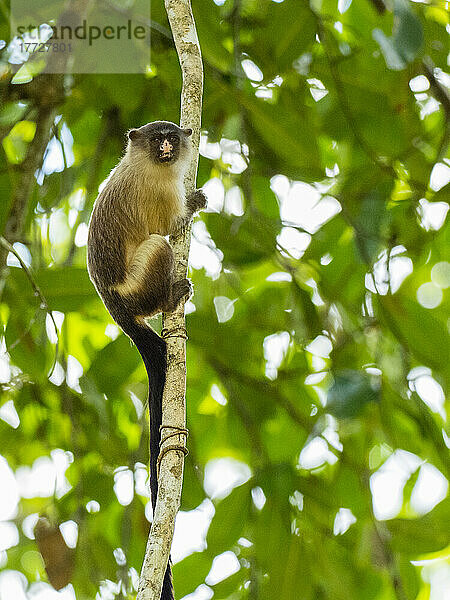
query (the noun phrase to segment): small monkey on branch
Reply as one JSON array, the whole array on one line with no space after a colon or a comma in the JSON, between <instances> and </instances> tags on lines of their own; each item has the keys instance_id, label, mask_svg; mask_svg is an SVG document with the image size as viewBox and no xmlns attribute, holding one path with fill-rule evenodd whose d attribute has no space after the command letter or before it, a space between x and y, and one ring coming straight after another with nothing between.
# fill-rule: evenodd
<instances>
[{"instance_id":1,"label":"small monkey on branch","mask_svg":"<svg viewBox=\"0 0 450 600\"><path fill-rule=\"evenodd\" d=\"M174 252L165 236L176 233L188 225L194 213L206 206L206 197L200 189L185 197L184 178L191 161L191 129L183 129L168 121L156 121L128 132L128 143L125 155L109 176L95 203L89 226L88 245L88 268L90 277L111 316L136 345L146 367L149 383L150 435L150 480L152 504L155 509L158 489L157 468L162 418L162 398L166 375L166 342L148 326L145 319L161 312L172 312L181 301L192 296L192 286L187 278L176 280ZM169 563L164 580L161 600L173 600L173 593Z\"/></svg>"}]
</instances>

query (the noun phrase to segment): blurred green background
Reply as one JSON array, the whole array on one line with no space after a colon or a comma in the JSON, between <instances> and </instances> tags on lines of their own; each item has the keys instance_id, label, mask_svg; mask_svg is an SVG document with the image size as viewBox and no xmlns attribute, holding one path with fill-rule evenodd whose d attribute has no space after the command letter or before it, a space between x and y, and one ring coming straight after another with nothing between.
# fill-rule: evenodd
<instances>
[{"instance_id":1,"label":"blurred green background","mask_svg":"<svg viewBox=\"0 0 450 600\"><path fill-rule=\"evenodd\" d=\"M188 346L187 396L189 436L182 503L173 550L176 597L194 600L445 600L450 587L448 474L450 446L444 396L449 372L449 228L445 221L450 196L448 46L449 11L447 1L367 0L192 0L206 70L199 182L209 196L209 210L194 224L190 271L196 294L187 306ZM146 376L137 351L112 323L88 278L85 266L87 223L98 188L123 153L126 129L157 119L179 120L180 71L162 2L152 2L151 61L145 75L44 75L12 67L14 48L6 17L0 29L0 224L1 237L0 326L0 599L133 599L151 518L147 489L148 427L145 414ZM47 581L58 587L71 583L57 594Z\"/></svg>"}]
</instances>

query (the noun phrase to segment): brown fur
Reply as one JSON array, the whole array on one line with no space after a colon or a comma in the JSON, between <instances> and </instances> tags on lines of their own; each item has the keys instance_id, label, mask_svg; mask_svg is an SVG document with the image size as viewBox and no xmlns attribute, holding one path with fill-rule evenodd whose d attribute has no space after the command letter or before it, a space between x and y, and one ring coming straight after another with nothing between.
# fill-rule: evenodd
<instances>
[{"instance_id":1,"label":"brown fur","mask_svg":"<svg viewBox=\"0 0 450 600\"><path fill-rule=\"evenodd\" d=\"M180 140L175 160L158 164L154 156L155 150L147 145L147 138L153 134L148 125L138 130L133 130L124 157L105 183L96 201L89 228L88 251L88 265L90 276L108 309L116 320L117 293L135 317L151 316L159 312L173 310L182 297L190 293L190 284L186 279L174 286L174 261L172 249L163 236L173 233L182 224L187 222L195 211L204 206L204 196L198 197L199 193L193 195L186 204L183 179L190 159L191 144L187 135L177 127Z\"/></svg>"}]
</instances>

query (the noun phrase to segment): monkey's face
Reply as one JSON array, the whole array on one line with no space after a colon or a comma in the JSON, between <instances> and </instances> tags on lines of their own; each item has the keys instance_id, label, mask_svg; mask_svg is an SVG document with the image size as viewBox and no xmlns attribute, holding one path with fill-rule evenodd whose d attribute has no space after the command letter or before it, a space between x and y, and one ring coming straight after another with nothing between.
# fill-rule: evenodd
<instances>
[{"instance_id":1,"label":"monkey's face","mask_svg":"<svg viewBox=\"0 0 450 600\"><path fill-rule=\"evenodd\" d=\"M145 152L150 160L157 164L164 164L171 165L180 160L184 160L189 156L191 145L189 137L192 133L192 129L182 129L173 123L164 121L157 121L146 125L138 129L133 129L129 131L128 135L130 142L132 148Z\"/></svg>"}]
</instances>

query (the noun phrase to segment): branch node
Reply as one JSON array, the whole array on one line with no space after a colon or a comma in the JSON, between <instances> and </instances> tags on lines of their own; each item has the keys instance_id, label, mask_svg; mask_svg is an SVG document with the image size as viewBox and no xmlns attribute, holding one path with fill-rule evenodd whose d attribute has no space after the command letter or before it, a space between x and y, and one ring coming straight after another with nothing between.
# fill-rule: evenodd
<instances>
[{"instance_id":1,"label":"branch node","mask_svg":"<svg viewBox=\"0 0 450 600\"><path fill-rule=\"evenodd\" d=\"M170 337L182 338L187 340L188 339L187 332L186 328L184 326L180 325L175 327L168 329L170 328L163 328L161 332L161 338L166 339Z\"/></svg>"},{"instance_id":2,"label":"branch node","mask_svg":"<svg viewBox=\"0 0 450 600\"><path fill-rule=\"evenodd\" d=\"M182 435L186 435L187 438L189 434L189 430L186 428L173 425L162 424L161 426L160 424L160 432L161 432L165 429L172 429L177 430L176 432L169 434L163 439L161 440L160 445L168 438L178 434Z\"/></svg>"},{"instance_id":3,"label":"branch node","mask_svg":"<svg viewBox=\"0 0 450 600\"><path fill-rule=\"evenodd\" d=\"M160 447L161 449L157 461L157 475L159 478L160 464L162 459L167 452L172 451L178 451L182 452L185 456L189 453L188 449L184 445L178 444L172 444L162 447L162 446L166 441L175 436L184 435L188 437L189 433L188 429L172 425L160 425L160 431L163 431L165 429L172 429L176 430L162 437L160 443Z\"/></svg>"}]
</instances>

